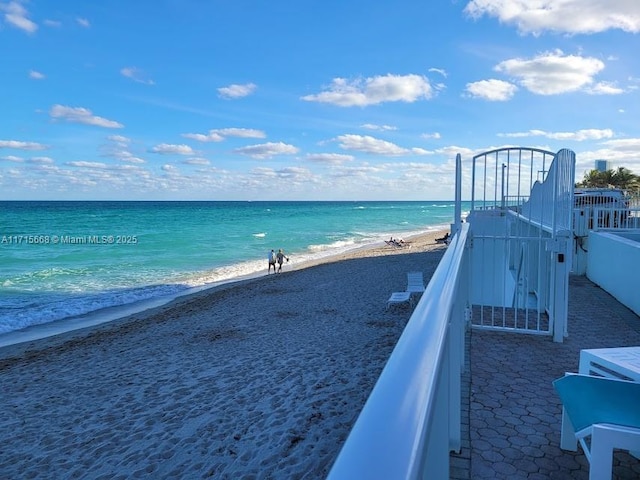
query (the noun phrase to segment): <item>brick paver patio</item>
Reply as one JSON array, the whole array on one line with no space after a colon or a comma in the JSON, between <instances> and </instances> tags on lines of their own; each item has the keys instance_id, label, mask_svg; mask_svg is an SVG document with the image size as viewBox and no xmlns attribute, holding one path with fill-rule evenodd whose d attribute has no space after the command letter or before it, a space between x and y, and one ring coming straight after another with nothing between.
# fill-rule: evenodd
<instances>
[{"instance_id":1,"label":"brick paver patio","mask_svg":"<svg viewBox=\"0 0 640 480\"><path fill-rule=\"evenodd\" d=\"M640 345L640 318L583 276L571 276L569 291L569 335L563 343L554 343L550 337L476 330L472 330L468 336L468 368L463 380L463 447L461 453L451 455L451 478L456 480L515 479L588 479L589 469L588 462L580 447L577 452L562 451L560 447L561 404L551 382L569 372L578 372L579 353L581 349L603 348ZM640 479L640 461L622 450L614 455L613 479Z\"/></svg>"}]
</instances>

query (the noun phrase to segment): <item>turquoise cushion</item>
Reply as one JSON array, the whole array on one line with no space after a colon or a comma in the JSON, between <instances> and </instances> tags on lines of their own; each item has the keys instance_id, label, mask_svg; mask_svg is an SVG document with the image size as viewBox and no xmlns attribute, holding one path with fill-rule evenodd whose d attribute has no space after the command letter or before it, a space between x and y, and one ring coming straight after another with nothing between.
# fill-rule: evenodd
<instances>
[{"instance_id":1,"label":"turquoise cushion","mask_svg":"<svg viewBox=\"0 0 640 480\"><path fill-rule=\"evenodd\" d=\"M565 377L555 380L553 384L561 399L567 413L576 432L595 424L604 423L640 428L640 383L594 376L574 374L567 374Z\"/></svg>"}]
</instances>

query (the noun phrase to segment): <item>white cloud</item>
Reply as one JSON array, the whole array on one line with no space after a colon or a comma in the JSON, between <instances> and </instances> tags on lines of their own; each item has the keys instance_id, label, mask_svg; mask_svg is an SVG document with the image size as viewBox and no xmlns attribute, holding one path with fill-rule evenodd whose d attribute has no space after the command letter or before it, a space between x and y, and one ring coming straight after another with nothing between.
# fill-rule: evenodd
<instances>
[{"instance_id":1,"label":"white cloud","mask_svg":"<svg viewBox=\"0 0 640 480\"><path fill-rule=\"evenodd\" d=\"M441 138L441 134L439 132L435 132L433 133L425 133L421 135L421 138L428 139L439 139Z\"/></svg>"},{"instance_id":2,"label":"white cloud","mask_svg":"<svg viewBox=\"0 0 640 480\"><path fill-rule=\"evenodd\" d=\"M45 75L40 72L34 70L30 70L29 73L29 78L37 80L40 80L45 78Z\"/></svg>"},{"instance_id":3,"label":"white cloud","mask_svg":"<svg viewBox=\"0 0 640 480\"><path fill-rule=\"evenodd\" d=\"M269 179L273 179L277 177L275 170L271 168L265 167L256 167L250 171L250 174L257 177Z\"/></svg>"},{"instance_id":4,"label":"white cloud","mask_svg":"<svg viewBox=\"0 0 640 480\"><path fill-rule=\"evenodd\" d=\"M99 162L77 161L72 161L70 162L66 162L65 165L73 167L81 168L94 169L104 169L109 167L105 163Z\"/></svg>"},{"instance_id":5,"label":"white cloud","mask_svg":"<svg viewBox=\"0 0 640 480\"><path fill-rule=\"evenodd\" d=\"M411 103L421 99L430 99L433 95L433 90L429 80L425 77L413 74L405 75L389 75L372 77L350 81L343 78L335 78L327 89L323 92L318 94L303 96L303 100L337 105L342 107L375 105L386 102L395 102L399 101Z\"/></svg>"},{"instance_id":6,"label":"white cloud","mask_svg":"<svg viewBox=\"0 0 640 480\"><path fill-rule=\"evenodd\" d=\"M365 129L371 130L382 131L393 131L397 130L397 127L386 125L365 124L364 124L360 126Z\"/></svg>"},{"instance_id":7,"label":"white cloud","mask_svg":"<svg viewBox=\"0 0 640 480\"><path fill-rule=\"evenodd\" d=\"M171 175L175 175L179 174L179 170L176 166L169 164L166 164L162 165L161 170Z\"/></svg>"},{"instance_id":8,"label":"white cloud","mask_svg":"<svg viewBox=\"0 0 640 480\"><path fill-rule=\"evenodd\" d=\"M504 133L498 133L499 137L513 138L534 137L539 136L552 139L559 140L585 141L588 140L600 140L613 137L615 133L610 129L584 129L573 132L549 132L533 129L526 132Z\"/></svg>"},{"instance_id":9,"label":"white cloud","mask_svg":"<svg viewBox=\"0 0 640 480\"><path fill-rule=\"evenodd\" d=\"M280 169L275 172L278 177L292 181L300 182L301 181L307 181L313 177L312 173L308 169L301 167L292 166Z\"/></svg>"},{"instance_id":10,"label":"white cloud","mask_svg":"<svg viewBox=\"0 0 640 480\"><path fill-rule=\"evenodd\" d=\"M138 83L149 85L154 85L155 83L154 81L146 77L146 76L142 70L136 67L125 67L120 70L120 73L124 76Z\"/></svg>"},{"instance_id":11,"label":"white cloud","mask_svg":"<svg viewBox=\"0 0 640 480\"><path fill-rule=\"evenodd\" d=\"M632 33L640 32L640 7L637 0L480 0L471 0L464 9L466 14L476 19L485 15L496 18L502 23L516 26L520 33L538 35L545 31L551 31L572 34L590 34L605 31L611 29L617 29Z\"/></svg>"},{"instance_id":12,"label":"white cloud","mask_svg":"<svg viewBox=\"0 0 640 480\"><path fill-rule=\"evenodd\" d=\"M351 155L331 153L321 153L317 154L308 154L306 157L307 160L313 162L325 164L340 165L347 162L353 161L354 157Z\"/></svg>"},{"instance_id":13,"label":"white cloud","mask_svg":"<svg viewBox=\"0 0 640 480\"><path fill-rule=\"evenodd\" d=\"M625 91L624 89L617 87L615 83L611 82L600 82L591 87L586 89L587 93L595 95L615 95L624 93Z\"/></svg>"},{"instance_id":14,"label":"white cloud","mask_svg":"<svg viewBox=\"0 0 640 480\"><path fill-rule=\"evenodd\" d=\"M505 81L495 79L491 79L471 83L467 83L465 91L470 97L483 99L491 101L506 101L512 98L518 89L516 85Z\"/></svg>"},{"instance_id":15,"label":"white cloud","mask_svg":"<svg viewBox=\"0 0 640 480\"><path fill-rule=\"evenodd\" d=\"M609 140L601 143L602 148L593 151L577 152L577 159L586 171L592 169L594 160L605 158L614 164L614 166L623 166L637 173L640 172L640 157L638 153L640 150L640 138L628 138L624 139ZM575 170L578 171L578 166Z\"/></svg>"},{"instance_id":16,"label":"white cloud","mask_svg":"<svg viewBox=\"0 0 640 480\"><path fill-rule=\"evenodd\" d=\"M448 74L447 73L444 69L432 68L431 68L427 71L437 73L441 75L445 78L447 78Z\"/></svg>"},{"instance_id":17,"label":"white cloud","mask_svg":"<svg viewBox=\"0 0 640 480\"><path fill-rule=\"evenodd\" d=\"M190 146L182 144L170 144L162 143L152 148L150 151L154 153L163 154L193 155L196 155L196 153Z\"/></svg>"},{"instance_id":18,"label":"white cloud","mask_svg":"<svg viewBox=\"0 0 640 480\"><path fill-rule=\"evenodd\" d=\"M8 3L0 3L0 11L4 11L4 22L28 33L34 33L38 28L37 24L32 21L28 18L29 14L20 2L16 1L12 1Z\"/></svg>"},{"instance_id":19,"label":"white cloud","mask_svg":"<svg viewBox=\"0 0 640 480\"><path fill-rule=\"evenodd\" d=\"M410 149L411 152L416 155L428 155L430 152L428 150L421 148L415 147Z\"/></svg>"},{"instance_id":20,"label":"white cloud","mask_svg":"<svg viewBox=\"0 0 640 480\"><path fill-rule=\"evenodd\" d=\"M619 139L602 142L603 145L613 148L620 152L627 152L635 155L640 162L640 156L637 154L640 150L640 138L628 138L626 139Z\"/></svg>"},{"instance_id":21,"label":"white cloud","mask_svg":"<svg viewBox=\"0 0 640 480\"><path fill-rule=\"evenodd\" d=\"M501 72L518 79L520 84L531 92L540 95L551 95L576 91L586 87L593 83L595 75L604 69L604 63L598 59L591 57L583 57L575 55L564 55L561 50L541 54L532 59L523 59L517 58L504 61L494 67L496 71Z\"/></svg>"},{"instance_id":22,"label":"white cloud","mask_svg":"<svg viewBox=\"0 0 640 480\"><path fill-rule=\"evenodd\" d=\"M129 149L131 141L129 138L121 135L111 135L106 138L111 143L104 147L105 152L102 156L110 157L129 164L136 164L147 163L144 159L138 157L132 153Z\"/></svg>"},{"instance_id":23,"label":"white cloud","mask_svg":"<svg viewBox=\"0 0 640 480\"><path fill-rule=\"evenodd\" d=\"M183 137L202 142L220 142L224 140L224 137L216 133L209 132L208 134L204 134L190 133L182 134Z\"/></svg>"},{"instance_id":24,"label":"white cloud","mask_svg":"<svg viewBox=\"0 0 640 480\"><path fill-rule=\"evenodd\" d=\"M225 137L253 138L266 138L266 133L260 130L241 128L225 128L223 129L217 129L209 131L214 132Z\"/></svg>"},{"instance_id":25,"label":"white cloud","mask_svg":"<svg viewBox=\"0 0 640 480\"><path fill-rule=\"evenodd\" d=\"M260 130L241 128L226 128L224 129L215 129L211 130L206 134L190 133L182 134L183 137L203 142L220 142L228 137L251 138L266 138L266 134Z\"/></svg>"},{"instance_id":26,"label":"white cloud","mask_svg":"<svg viewBox=\"0 0 640 480\"><path fill-rule=\"evenodd\" d=\"M184 163L190 165L197 165L201 166L210 164L210 162L208 159L200 157L195 157L184 160L183 164Z\"/></svg>"},{"instance_id":27,"label":"white cloud","mask_svg":"<svg viewBox=\"0 0 640 480\"><path fill-rule=\"evenodd\" d=\"M120 135L111 135L107 137L108 140L122 144L126 145L130 143L130 139L124 136Z\"/></svg>"},{"instance_id":28,"label":"white cloud","mask_svg":"<svg viewBox=\"0 0 640 480\"><path fill-rule=\"evenodd\" d=\"M49 27L57 28L61 27L62 23L59 21L49 19L45 19L43 22L43 24Z\"/></svg>"},{"instance_id":29,"label":"white cloud","mask_svg":"<svg viewBox=\"0 0 640 480\"><path fill-rule=\"evenodd\" d=\"M0 140L0 148L6 148L24 150L44 150L48 148L47 146L36 142L27 142L12 140Z\"/></svg>"},{"instance_id":30,"label":"white cloud","mask_svg":"<svg viewBox=\"0 0 640 480\"><path fill-rule=\"evenodd\" d=\"M0 161L1 160L18 163L22 163L24 160L23 158L16 156L10 156L12 155L8 156L0 157Z\"/></svg>"},{"instance_id":31,"label":"white cloud","mask_svg":"<svg viewBox=\"0 0 640 480\"><path fill-rule=\"evenodd\" d=\"M53 159L49 157L43 156L39 156L37 157L33 157L28 160L29 163L39 164L43 165L45 164L49 165L54 163Z\"/></svg>"},{"instance_id":32,"label":"white cloud","mask_svg":"<svg viewBox=\"0 0 640 480\"><path fill-rule=\"evenodd\" d=\"M369 178L373 175L383 172L386 169L383 167L364 164L357 166L340 166L332 171L332 175L335 177L353 178L364 177Z\"/></svg>"},{"instance_id":33,"label":"white cloud","mask_svg":"<svg viewBox=\"0 0 640 480\"><path fill-rule=\"evenodd\" d=\"M76 20L77 24L85 28L89 28L91 25L88 19L77 17Z\"/></svg>"},{"instance_id":34,"label":"white cloud","mask_svg":"<svg viewBox=\"0 0 640 480\"><path fill-rule=\"evenodd\" d=\"M250 83L241 85L237 84L233 84L226 87L222 87L217 89L220 97L227 99L233 99L245 97L254 93L257 88L256 84Z\"/></svg>"},{"instance_id":35,"label":"white cloud","mask_svg":"<svg viewBox=\"0 0 640 480\"><path fill-rule=\"evenodd\" d=\"M103 127L106 128L123 128L123 125L118 122L106 119L98 116L94 116L89 109L78 107L70 107L57 104L51 108L49 113L51 118L55 120L63 120L74 123L78 123Z\"/></svg>"},{"instance_id":36,"label":"white cloud","mask_svg":"<svg viewBox=\"0 0 640 480\"><path fill-rule=\"evenodd\" d=\"M299 149L292 145L286 144L282 142L273 143L274 142L243 147L234 150L233 152L259 159L266 159L278 155L289 155L298 153Z\"/></svg>"},{"instance_id":37,"label":"white cloud","mask_svg":"<svg viewBox=\"0 0 640 480\"><path fill-rule=\"evenodd\" d=\"M127 150L112 150L109 156L113 157L123 162L129 163L136 164L146 163L145 160L136 156Z\"/></svg>"},{"instance_id":38,"label":"white cloud","mask_svg":"<svg viewBox=\"0 0 640 480\"><path fill-rule=\"evenodd\" d=\"M483 151L492 150L494 148L484 148L480 150L475 150L465 147L453 145L437 149L436 149L434 153L449 158L454 159L459 152L463 158L473 157L472 156Z\"/></svg>"},{"instance_id":39,"label":"white cloud","mask_svg":"<svg viewBox=\"0 0 640 480\"><path fill-rule=\"evenodd\" d=\"M340 147L346 150L352 150L364 152L369 154L389 156L395 156L411 154L424 155L427 151L419 148L407 149L390 142L369 136L365 136L350 134L337 136L334 140L339 142Z\"/></svg>"}]
</instances>

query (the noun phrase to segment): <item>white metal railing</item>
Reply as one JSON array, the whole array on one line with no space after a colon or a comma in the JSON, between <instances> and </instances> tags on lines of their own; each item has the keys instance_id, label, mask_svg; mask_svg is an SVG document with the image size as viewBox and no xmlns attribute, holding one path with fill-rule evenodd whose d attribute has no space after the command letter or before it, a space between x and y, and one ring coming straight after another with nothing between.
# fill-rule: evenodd
<instances>
[{"instance_id":1,"label":"white metal railing","mask_svg":"<svg viewBox=\"0 0 640 480\"><path fill-rule=\"evenodd\" d=\"M575 153L562 148L553 158L544 182L537 181L533 183L528 200L522 206L521 213L524 221L536 225L540 228L549 232L554 235L558 232L572 231L573 194L574 188Z\"/></svg>"},{"instance_id":2,"label":"white metal railing","mask_svg":"<svg viewBox=\"0 0 640 480\"><path fill-rule=\"evenodd\" d=\"M469 224L460 225L413 313L328 475L329 480L377 479L384 480L392 479L396 480L428 478L436 479L449 479L449 451L460 449L461 375L464 363L464 335L467 301L469 292L466 253L466 246Z\"/></svg>"},{"instance_id":3,"label":"white metal railing","mask_svg":"<svg viewBox=\"0 0 640 480\"><path fill-rule=\"evenodd\" d=\"M555 341L561 341L566 333L566 309L568 278L571 262L571 243L575 156L571 150L562 149L555 154L544 150L521 147L509 147L479 154L473 158L472 184L472 206L468 220L471 224L472 247L470 257L475 280L471 298L474 306L473 327L536 334L553 335Z\"/></svg>"},{"instance_id":4,"label":"white metal railing","mask_svg":"<svg viewBox=\"0 0 640 480\"><path fill-rule=\"evenodd\" d=\"M640 226L640 208L636 207L622 208L610 208L601 206L593 209L592 216L588 215L591 212L587 211L587 218L588 228L595 230L607 229L624 230L638 229Z\"/></svg>"},{"instance_id":5,"label":"white metal railing","mask_svg":"<svg viewBox=\"0 0 640 480\"><path fill-rule=\"evenodd\" d=\"M574 227L573 240L573 254L572 273L580 275L586 274L587 270L589 243L589 231L609 231L614 232L635 231L640 229L640 207L634 205L624 208L593 205L580 205L573 210L573 223Z\"/></svg>"},{"instance_id":6,"label":"white metal railing","mask_svg":"<svg viewBox=\"0 0 640 480\"><path fill-rule=\"evenodd\" d=\"M477 155L473 157L472 171L471 210L482 210L520 205L527 200L534 185L545 180L550 166L555 156L552 152L534 148L512 147L488 151Z\"/></svg>"},{"instance_id":7,"label":"white metal railing","mask_svg":"<svg viewBox=\"0 0 640 480\"><path fill-rule=\"evenodd\" d=\"M578 207L573 210L573 216L574 234L576 239L587 238L590 230L635 230L640 228L640 207L629 207L625 208L597 206L595 207Z\"/></svg>"}]
</instances>

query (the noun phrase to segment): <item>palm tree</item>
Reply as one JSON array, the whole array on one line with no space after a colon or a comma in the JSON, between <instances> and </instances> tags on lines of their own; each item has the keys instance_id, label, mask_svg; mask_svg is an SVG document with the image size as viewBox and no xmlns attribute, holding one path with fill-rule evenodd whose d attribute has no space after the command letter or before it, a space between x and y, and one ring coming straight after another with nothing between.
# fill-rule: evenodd
<instances>
[{"instance_id":1,"label":"palm tree","mask_svg":"<svg viewBox=\"0 0 640 480\"><path fill-rule=\"evenodd\" d=\"M637 188L640 180L640 178L625 167L619 167L613 175L613 185L624 190L627 190L633 188Z\"/></svg>"},{"instance_id":2,"label":"palm tree","mask_svg":"<svg viewBox=\"0 0 640 480\"><path fill-rule=\"evenodd\" d=\"M609 184L608 179L614 174L611 170L604 172L594 169L592 169L584 174L583 181L578 183L577 186L583 187L600 188L606 188Z\"/></svg>"},{"instance_id":3,"label":"palm tree","mask_svg":"<svg viewBox=\"0 0 640 480\"><path fill-rule=\"evenodd\" d=\"M585 173L582 182L578 182L576 186L581 187L604 188L619 188L624 190L633 189L637 189L640 185L640 177L624 167L620 167L615 171L613 170L599 171L595 169L589 171Z\"/></svg>"}]
</instances>

